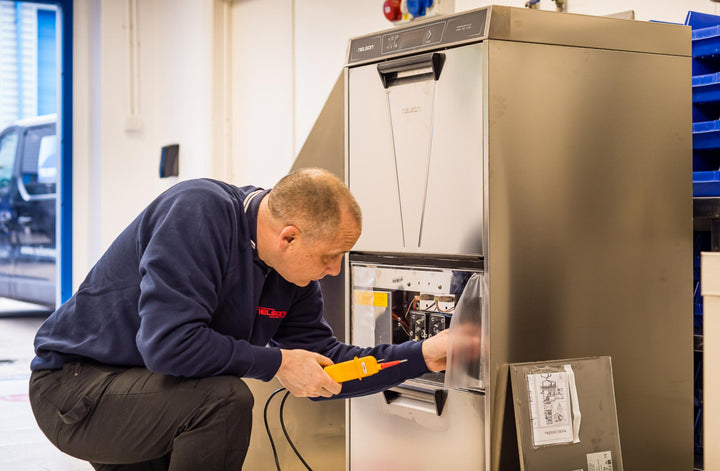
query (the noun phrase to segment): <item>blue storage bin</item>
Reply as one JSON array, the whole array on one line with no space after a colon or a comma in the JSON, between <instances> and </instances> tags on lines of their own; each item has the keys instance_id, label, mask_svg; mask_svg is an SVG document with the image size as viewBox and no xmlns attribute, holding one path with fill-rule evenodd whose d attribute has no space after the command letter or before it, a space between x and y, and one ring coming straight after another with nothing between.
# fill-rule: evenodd
<instances>
[{"instance_id":1,"label":"blue storage bin","mask_svg":"<svg viewBox=\"0 0 720 471\"><path fill-rule=\"evenodd\" d=\"M692 70L693 75L709 74L720 71L717 58L720 58L718 39L718 33L720 33L716 27L720 26L720 16L697 12L689 11L686 17L685 24L690 26L692 30L692 49L693 53Z\"/></svg>"},{"instance_id":2,"label":"blue storage bin","mask_svg":"<svg viewBox=\"0 0 720 471\"><path fill-rule=\"evenodd\" d=\"M692 98L694 104L712 103L720 101L720 72L711 74L699 75L692 78Z\"/></svg>"},{"instance_id":3,"label":"blue storage bin","mask_svg":"<svg viewBox=\"0 0 720 471\"><path fill-rule=\"evenodd\" d=\"M699 171L693 172L693 196L697 197L720 196L720 171Z\"/></svg>"},{"instance_id":4,"label":"blue storage bin","mask_svg":"<svg viewBox=\"0 0 720 471\"><path fill-rule=\"evenodd\" d=\"M692 54L693 58L710 58L720 55L720 25L703 28L692 30Z\"/></svg>"},{"instance_id":5,"label":"blue storage bin","mask_svg":"<svg viewBox=\"0 0 720 471\"><path fill-rule=\"evenodd\" d=\"M720 16L711 14L697 12L695 11L689 11L686 17L685 25L690 25L692 29L704 28L716 25L720 25Z\"/></svg>"},{"instance_id":6,"label":"blue storage bin","mask_svg":"<svg viewBox=\"0 0 720 471\"><path fill-rule=\"evenodd\" d=\"M720 149L720 120L715 120L713 121L707 121L692 124L693 140L693 147L695 150L710 149Z\"/></svg>"},{"instance_id":7,"label":"blue storage bin","mask_svg":"<svg viewBox=\"0 0 720 471\"><path fill-rule=\"evenodd\" d=\"M690 25L692 29L701 28L706 28L710 26L720 25L720 16L716 15L712 15L709 13L701 13L697 11L689 11L685 19L685 24Z\"/></svg>"}]
</instances>

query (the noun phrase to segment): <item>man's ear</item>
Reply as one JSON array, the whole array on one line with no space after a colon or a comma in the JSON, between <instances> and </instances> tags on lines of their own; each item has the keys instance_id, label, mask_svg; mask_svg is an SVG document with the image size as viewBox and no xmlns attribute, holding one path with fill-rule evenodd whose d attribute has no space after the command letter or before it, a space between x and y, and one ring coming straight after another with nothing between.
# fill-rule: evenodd
<instances>
[{"instance_id":1,"label":"man's ear","mask_svg":"<svg viewBox=\"0 0 720 471\"><path fill-rule=\"evenodd\" d=\"M279 235L280 243L282 248L287 248L296 240L298 236L300 231L297 227L292 225L289 225L284 227L281 231Z\"/></svg>"}]
</instances>

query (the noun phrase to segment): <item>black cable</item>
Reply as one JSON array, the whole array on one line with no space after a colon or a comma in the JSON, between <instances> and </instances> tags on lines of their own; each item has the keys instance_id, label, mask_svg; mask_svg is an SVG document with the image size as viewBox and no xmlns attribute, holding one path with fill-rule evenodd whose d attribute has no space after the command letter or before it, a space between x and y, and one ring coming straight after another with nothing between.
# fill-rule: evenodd
<instances>
[{"instance_id":1,"label":"black cable","mask_svg":"<svg viewBox=\"0 0 720 471\"><path fill-rule=\"evenodd\" d=\"M284 422L284 406L287 399L290 393L287 390L281 402L280 409L280 422L282 430L287 440L295 454L307 469L308 471L312 471L312 470L296 448L287 431Z\"/></svg>"},{"instance_id":2,"label":"black cable","mask_svg":"<svg viewBox=\"0 0 720 471\"><path fill-rule=\"evenodd\" d=\"M284 422L284 405L290 393L283 387L274 391L268 398L264 407L264 422L266 430L271 446L277 470L277 471L281 471L277 451L268 422L267 413L270 403L274 396L285 390L286 392L281 402L279 414L280 422L282 430L287 440L295 454L307 469L308 471L312 471L312 470L303 458L292 441L286 429Z\"/></svg>"},{"instance_id":3,"label":"black cable","mask_svg":"<svg viewBox=\"0 0 720 471\"><path fill-rule=\"evenodd\" d=\"M275 462L277 470L281 471L278 457L277 452L268 423L267 417L267 413L269 405L273 397L285 389L284 387L276 390L270 395L266 402L264 409L264 421L267 434L270 441Z\"/></svg>"}]
</instances>

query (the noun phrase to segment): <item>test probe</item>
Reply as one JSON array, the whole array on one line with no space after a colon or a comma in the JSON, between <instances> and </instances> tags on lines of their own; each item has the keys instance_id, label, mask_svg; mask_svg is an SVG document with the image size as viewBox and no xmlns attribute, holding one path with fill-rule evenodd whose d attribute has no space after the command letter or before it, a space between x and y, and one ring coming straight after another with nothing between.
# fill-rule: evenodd
<instances>
[{"instance_id":1,"label":"test probe","mask_svg":"<svg viewBox=\"0 0 720 471\"><path fill-rule=\"evenodd\" d=\"M378 361L372 356L366 356L360 358L356 357L352 360L347 361L331 365L324 367L325 372L334 380L339 383L357 379L361 379L375 374L382 370L399 364L408 360L407 359L387 362Z\"/></svg>"}]
</instances>

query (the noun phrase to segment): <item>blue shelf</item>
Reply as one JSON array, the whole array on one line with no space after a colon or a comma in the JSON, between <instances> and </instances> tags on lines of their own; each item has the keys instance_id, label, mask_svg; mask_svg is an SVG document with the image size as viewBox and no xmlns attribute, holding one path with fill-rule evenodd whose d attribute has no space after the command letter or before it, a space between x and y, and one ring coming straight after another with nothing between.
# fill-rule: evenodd
<instances>
[{"instance_id":1,"label":"blue shelf","mask_svg":"<svg viewBox=\"0 0 720 471\"><path fill-rule=\"evenodd\" d=\"M720 25L703 28L692 30L692 56L697 59L712 58L720 55Z\"/></svg>"},{"instance_id":2,"label":"blue shelf","mask_svg":"<svg viewBox=\"0 0 720 471\"><path fill-rule=\"evenodd\" d=\"M693 142L693 148L696 150L720 149L720 120L714 120L695 123L692 124Z\"/></svg>"},{"instance_id":3,"label":"blue shelf","mask_svg":"<svg viewBox=\"0 0 720 471\"><path fill-rule=\"evenodd\" d=\"M720 171L701 171L693 172L693 196L696 197L720 196Z\"/></svg>"},{"instance_id":4,"label":"blue shelf","mask_svg":"<svg viewBox=\"0 0 720 471\"><path fill-rule=\"evenodd\" d=\"M720 72L711 74L699 75L692 78L692 99L694 104L703 104L720 102Z\"/></svg>"},{"instance_id":5,"label":"blue shelf","mask_svg":"<svg viewBox=\"0 0 720 471\"><path fill-rule=\"evenodd\" d=\"M693 138L693 196L720 196L720 180L717 173L720 168L720 120L716 120L720 115L720 16L690 11L684 24L691 26L692 48L692 88L693 122L692 126Z\"/></svg>"}]
</instances>

